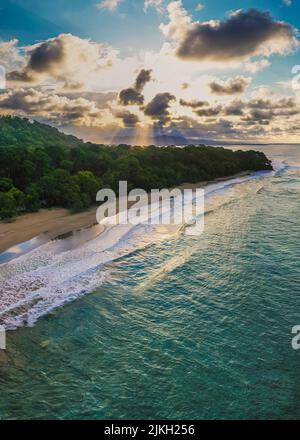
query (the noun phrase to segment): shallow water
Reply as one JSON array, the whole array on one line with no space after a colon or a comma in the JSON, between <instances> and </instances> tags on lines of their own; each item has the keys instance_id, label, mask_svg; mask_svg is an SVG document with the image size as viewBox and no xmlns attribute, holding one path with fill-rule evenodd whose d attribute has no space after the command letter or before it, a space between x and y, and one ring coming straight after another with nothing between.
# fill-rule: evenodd
<instances>
[{"instance_id":1,"label":"shallow water","mask_svg":"<svg viewBox=\"0 0 300 440\"><path fill-rule=\"evenodd\" d=\"M277 172L264 173L211 187L206 202L205 231L200 237L189 237L176 230L141 226L133 228L113 228L73 249L63 249L54 241L40 246L0 267L2 286L0 320L11 327L36 324L31 328L21 328L8 334L7 351L0 352L0 418L7 418L177 418L181 419L226 418L300 418L300 386L297 379L300 352L291 349L291 328L300 323L299 309L300 303L299 289L300 147L277 146L264 148L266 154L274 158Z\"/></svg>"}]
</instances>

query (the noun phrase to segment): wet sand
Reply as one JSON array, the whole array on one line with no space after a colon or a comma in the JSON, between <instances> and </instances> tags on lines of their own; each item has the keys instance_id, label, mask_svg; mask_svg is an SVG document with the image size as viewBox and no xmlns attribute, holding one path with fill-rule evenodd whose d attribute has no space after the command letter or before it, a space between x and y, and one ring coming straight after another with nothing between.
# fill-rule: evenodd
<instances>
[{"instance_id":1,"label":"wet sand","mask_svg":"<svg viewBox=\"0 0 300 440\"><path fill-rule=\"evenodd\" d=\"M72 214L66 209L43 209L36 213L30 213L19 216L13 222L0 222L0 252L3 252L11 247L29 240L39 235L44 234L49 235L49 239L65 234L73 230L75 230L89 227L96 224L96 207L84 212Z\"/></svg>"}]
</instances>

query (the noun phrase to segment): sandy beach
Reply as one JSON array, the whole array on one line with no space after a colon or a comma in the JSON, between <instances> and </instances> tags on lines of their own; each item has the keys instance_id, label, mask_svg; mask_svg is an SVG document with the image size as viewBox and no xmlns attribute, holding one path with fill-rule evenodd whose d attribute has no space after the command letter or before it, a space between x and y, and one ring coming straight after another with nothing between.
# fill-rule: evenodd
<instances>
[{"instance_id":1,"label":"sandy beach","mask_svg":"<svg viewBox=\"0 0 300 440\"><path fill-rule=\"evenodd\" d=\"M68 210L60 208L54 209L43 209L36 213L28 213L20 216L9 222L0 222L0 253L5 251L13 246L22 243L42 234L47 234L50 240L58 236L63 235L71 231L87 228L97 223L96 218L96 212L97 208L94 207L86 211L80 213L72 214ZM233 178L241 177L250 173L248 172L243 172L235 175L224 178L219 178L212 181L205 181L194 184L184 184L177 187L182 190L188 188L194 189L199 188L203 188L209 184L229 180Z\"/></svg>"},{"instance_id":2,"label":"sandy beach","mask_svg":"<svg viewBox=\"0 0 300 440\"><path fill-rule=\"evenodd\" d=\"M22 243L39 235L47 233L50 239L67 233L73 230L75 230L89 227L96 223L96 206L91 209L82 213L71 214L68 210L59 208L49 210L43 209L36 213L30 213L19 216L13 222L0 222L0 252L3 252L13 246Z\"/></svg>"}]
</instances>

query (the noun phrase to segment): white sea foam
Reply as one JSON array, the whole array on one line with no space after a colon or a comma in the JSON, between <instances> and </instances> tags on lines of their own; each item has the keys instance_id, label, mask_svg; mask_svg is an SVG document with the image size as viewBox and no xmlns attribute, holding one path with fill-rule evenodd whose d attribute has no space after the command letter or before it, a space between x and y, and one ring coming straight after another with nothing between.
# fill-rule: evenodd
<instances>
[{"instance_id":1,"label":"white sea foam","mask_svg":"<svg viewBox=\"0 0 300 440\"><path fill-rule=\"evenodd\" d=\"M72 250L64 251L58 241L52 241L45 244L0 266L0 324L11 330L23 325L33 325L40 317L65 304L83 295L96 290L106 279L109 275L108 264L136 250L158 241L167 239L180 232L180 226L159 226L138 224L140 225L122 225L108 226L104 232L95 238ZM219 196L227 192L235 186L260 177L266 173L254 173L247 176L216 183L207 186L205 190L206 201L213 196Z\"/></svg>"}]
</instances>

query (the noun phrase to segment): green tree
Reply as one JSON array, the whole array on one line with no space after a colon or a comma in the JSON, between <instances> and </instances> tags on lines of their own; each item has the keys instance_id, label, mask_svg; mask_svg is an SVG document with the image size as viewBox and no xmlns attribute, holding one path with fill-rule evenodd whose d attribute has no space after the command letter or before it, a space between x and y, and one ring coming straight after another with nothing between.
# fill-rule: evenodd
<instances>
[{"instance_id":1,"label":"green tree","mask_svg":"<svg viewBox=\"0 0 300 440\"><path fill-rule=\"evenodd\" d=\"M6 192L13 188L13 183L12 179L4 177L0 177L0 192Z\"/></svg>"},{"instance_id":2,"label":"green tree","mask_svg":"<svg viewBox=\"0 0 300 440\"><path fill-rule=\"evenodd\" d=\"M14 198L13 195L7 192L6 193L2 192L0 192L0 219L2 220L11 218L16 216L17 214L16 203Z\"/></svg>"},{"instance_id":3,"label":"green tree","mask_svg":"<svg viewBox=\"0 0 300 440\"><path fill-rule=\"evenodd\" d=\"M24 211L26 208L26 196L23 192L18 189L14 187L10 189L7 194L11 195L14 198L16 206L17 211Z\"/></svg>"}]
</instances>

